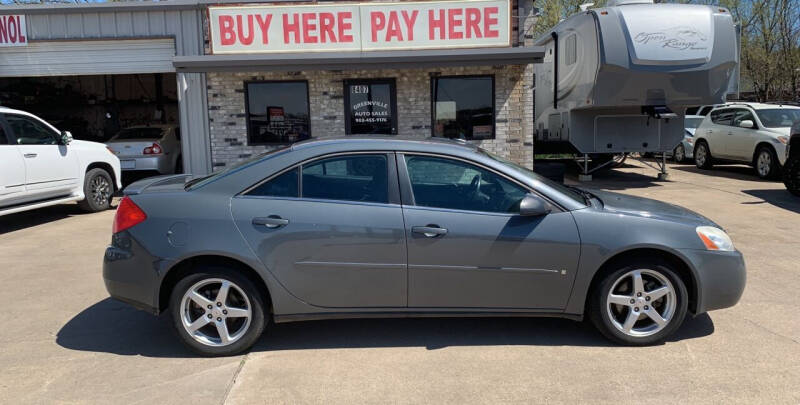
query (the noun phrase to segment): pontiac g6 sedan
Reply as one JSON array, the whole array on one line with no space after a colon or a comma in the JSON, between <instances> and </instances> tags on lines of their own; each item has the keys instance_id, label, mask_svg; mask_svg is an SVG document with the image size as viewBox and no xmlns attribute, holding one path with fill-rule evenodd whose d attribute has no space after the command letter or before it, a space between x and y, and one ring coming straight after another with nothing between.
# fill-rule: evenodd
<instances>
[{"instance_id":1,"label":"pontiac g6 sedan","mask_svg":"<svg viewBox=\"0 0 800 405\"><path fill-rule=\"evenodd\" d=\"M727 234L717 224L691 211L661 202L600 191L589 192L555 183L473 146L442 140L366 139L352 138L306 141L261 156L207 177L171 176L143 180L128 187L116 213L112 239L104 258L104 282L111 296L154 313L169 312L181 341L202 355L230 355L251 348L270 322L333 318L435 316L552 316L580 320L587 316L604 336L620 344L645 345L661 342L680 326L687 313L696 314L737 304L745 285L745 265Z\"/></svg>"}]
</instances>

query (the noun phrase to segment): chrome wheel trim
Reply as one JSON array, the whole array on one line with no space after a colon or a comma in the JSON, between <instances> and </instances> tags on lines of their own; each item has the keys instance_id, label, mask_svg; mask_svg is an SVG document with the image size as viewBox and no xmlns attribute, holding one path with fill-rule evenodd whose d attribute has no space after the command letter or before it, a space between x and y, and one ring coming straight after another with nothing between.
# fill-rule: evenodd
<instances>
[{"instance_id":1,"label":"chrome wheel trim","mask_svg":"<svg viewBox=\"0 0 800 405\"><path fill-rule=\"evenodd\" d=\"M675 161L677 162L681 162L685 159L684 148L681 144L675 149L674 153Z\"/></svg>"},{"instance_id":2,"label":"chrome wheel trim","mask_svg":"<svg viewBox=\"0 0 800 405\"><path fill-rule=\"evenodd\" d=\"M696 146L695 155L695 159L697 163L701 166L705 164L706 158L707 153L704 144L700 144Z\"/></svg>"},{"instance_id":3,"label":"chrome wheel trim","mask_svg":"<svg viewBox=\"0 0 800 405\"><path fill-rule=\"evenodd\" d=\"M90 197L95 204L102 205L108 202L110 198L111 194L111 187L109 182L105 176L99 175L95 175L90 181Z\"/></svg>"},{"instance_id":4,"label":"chrome wheel trim","mask_svg":"<svg viewBox=\"0 0 800 405\"><path fill-rule=\"evenodd\" d=\"M628 336L635 337L644 337L653 335L664 329L671 321L676 313L677 305L677 298L675 290L671 282L663 274L647 269L635 269L624 274L615 281L606 298L606 310L610 321L617 330Z\"/></svg>"},{"instance_id":5,"label":"chrome wheel trim","mask_svg":"<svg viewBox=\"0 0 800 405\"><path fill-rule=\"evenodd\" d=\"M757 161L757 169L760 176L766 177L770 174L772 162L771 155L768 150L762 150L759 154Z\"/></svg>"},{"instance_id":6,"label":"chrome wheel trim","mask_svg":"<svg viewBox=\"0 0 800 405\"><path fill-rule=\"evenodd\" d=\"M252 307L248 297L240 287L231 281L219 278L209 278L197 282L185 292L181 301L180 318L185 331L196 341L207 346L222 347L230 345L241 339L250 327L252 315Z\"/></svg>"}]
</instances>

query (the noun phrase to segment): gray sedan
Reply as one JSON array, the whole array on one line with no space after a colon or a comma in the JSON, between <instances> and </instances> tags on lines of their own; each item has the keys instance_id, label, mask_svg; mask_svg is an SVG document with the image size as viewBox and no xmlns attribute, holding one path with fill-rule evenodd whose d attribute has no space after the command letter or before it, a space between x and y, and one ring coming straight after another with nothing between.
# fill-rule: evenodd
<instances>
[{"instance_id":1,"label":"gray sedan","mask_svg":"<svg viewBox=\"0 0 800 405\"><path fill-rule=\"evenodd\" d=\"M334 318L433 316L551 316L579 320L587 316L604 336L619 344L646 345L662 341L677 330L687 315L736 305L745 287L745 263L726 233L712 221L688 210L662 202L599 191L589 192L553 183L528 170L475 147L450 141L351 137L303 142L263 155L210 176L195 178L183 175L146 179L128 186L115 218L112 241L104 256L104 282L111 296L153 313L169 312L181 340L202 355L229 355L246 350L255 343L269 323Z\"/></svg>"}]
</instances>

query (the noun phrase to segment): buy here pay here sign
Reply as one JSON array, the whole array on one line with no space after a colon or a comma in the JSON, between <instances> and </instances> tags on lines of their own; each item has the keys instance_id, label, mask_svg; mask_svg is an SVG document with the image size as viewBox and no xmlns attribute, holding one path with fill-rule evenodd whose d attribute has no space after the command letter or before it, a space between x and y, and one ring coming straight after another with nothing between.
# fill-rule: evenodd
<instances>
[{"instance_id":1,"label":"buy here pay here sign","mask_svg":"<svg viewBox=\"0 0 800 405\"><path fill-rule=\"evenodd\" d=\"M416 2L293 5L289 6L269 6L209 7L209 20L213 54L330 51L366 51L416 49L461 48L510 46L511 21L509 0L475 0L470 1Z\"/></svg>"}]
</instances>

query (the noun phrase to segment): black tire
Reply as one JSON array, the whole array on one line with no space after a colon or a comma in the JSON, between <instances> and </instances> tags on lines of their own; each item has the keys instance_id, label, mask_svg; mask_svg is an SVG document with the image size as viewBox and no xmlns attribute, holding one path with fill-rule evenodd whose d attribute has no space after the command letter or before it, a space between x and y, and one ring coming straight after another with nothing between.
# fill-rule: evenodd
<instances>
[{"instance_id":1,"label":"black tire","mask_svg":"<svg viewBox=\"0 0 800 405\"><path fill-rule=\"evenodd\" d=\"M783 181L788 191L794 195L800 197L800 156L795 156L789 159L788 159L784 167L783 176Z\"/></svg>"},{"instance_id":2,"label":"black tire","mask_svg":"<svg viewBox=\"0 0 800 405\"><path fill-rule=\"evenodd\" d=\"M83 210L89 212L97 212L105 210L109 208L113 197L114 189L114 183L110 174L102 168L95 168L88 171L85 176L83 188L85 199L79 202L79 207Z\"/></svg>"},{"instance_id":3,"label":"black tire","mask_svg":"<svg viewBox=\"0 0 800 405\"><path fill-rule=\"evenodd\" d=\"M620 261L612 266L613 270L607 273L594 287L590 294L587 308L589 318L596 328L607 338L613 342L624 345L635 346L641 346L661 343L681 326L686 315L688 306L688 293L685 285L674 269L672 263L656 258L649 259L633 259ZM630 272L639 269L659 275L670 282L674 293L671 299L675 300L671 316L663 328L652 334L644 336L633 336L618 329L611 320L611 308L607 309L609 293L619 279ZM656 324L643 312L638 312L640 318L635 324L642 323L646 325L650 322ZM655 310L658 304L667 306L666 295L663 302L657 299L649 303ZM645 275L645 290L648 282L649 275ZM637 311L642 311L647 307L641 308L636 307ZM626 311L634 311L631 307ZM631 291L631 295L635 294Z\"/></svg>"},{"instance_id":4,"label":"black tire","mask_svg":"<svg viewBox=\"0 0 800 405\"><path fill-rule=\"evenodd\" d=\"M217 266L205 266L179 280L172 291L169 303L169 312L171 316L174 329L182 342L190 349L199 355L211 357L235 355L250 349L262 335L267 323L266 313L268 308L265 304L265 296L251 280L233 269ZM183 311L182 307L184 294L197 283L210 282L212 290L215 278L231 282L245 294L250 306L250 317L249 324L238 339L227 345L214 346L200 342L187 331L183 324ZM212 336L217 330L213 320L205 326L213 329L204 329ZM214 310L220 310L229 306L230 300ZM200 315L196 320L208 315ZM243 301L239 300L240 304L234 306L241 306ZM195 311L199 311L199 307L194 307ZM232 318L234 322L240 318ZM228 325L228 320L222 320ZM204 331L201 327L198 331Z\"/></svg>"},{"instance_id":5,"label":"black tire","mask_svg":"<svg viewBox=\"0 0 800 405\"><path fill-rule=\"evenodd\" d=\"M673 151L673 160L677 163L681 163L686 160L685 155L685 149L683 145L679 144ZM680 154L679 152L680 149Z\"/></svg>"},{"instance_id":6,"label":"black tire","mask_svg":"<svg viewBox=\"0 0 800 405\"><path fill-rule=\"evenodd\" d=\"M713 168L713 158L711 154L710 149L708 145L704 140L701 140L696 143L694 151L694 158L696 167L701 169L708 170Z\"/></svg>"},{"instance_id":7,"label":"black tire","mask_svg":"<svg viewBox=\"0 0 800 405\"><path fill-rule=\"evenodd\" d=\"M772 179L778 176L780 169L780 165L775 151L771 146L763 145L758 148L753 160L752 165L758 177L765 180ZM763 167L761 160L763 154L763 159L767 159L769 163L765 163Z\"/></svg>"}]
</instances>

